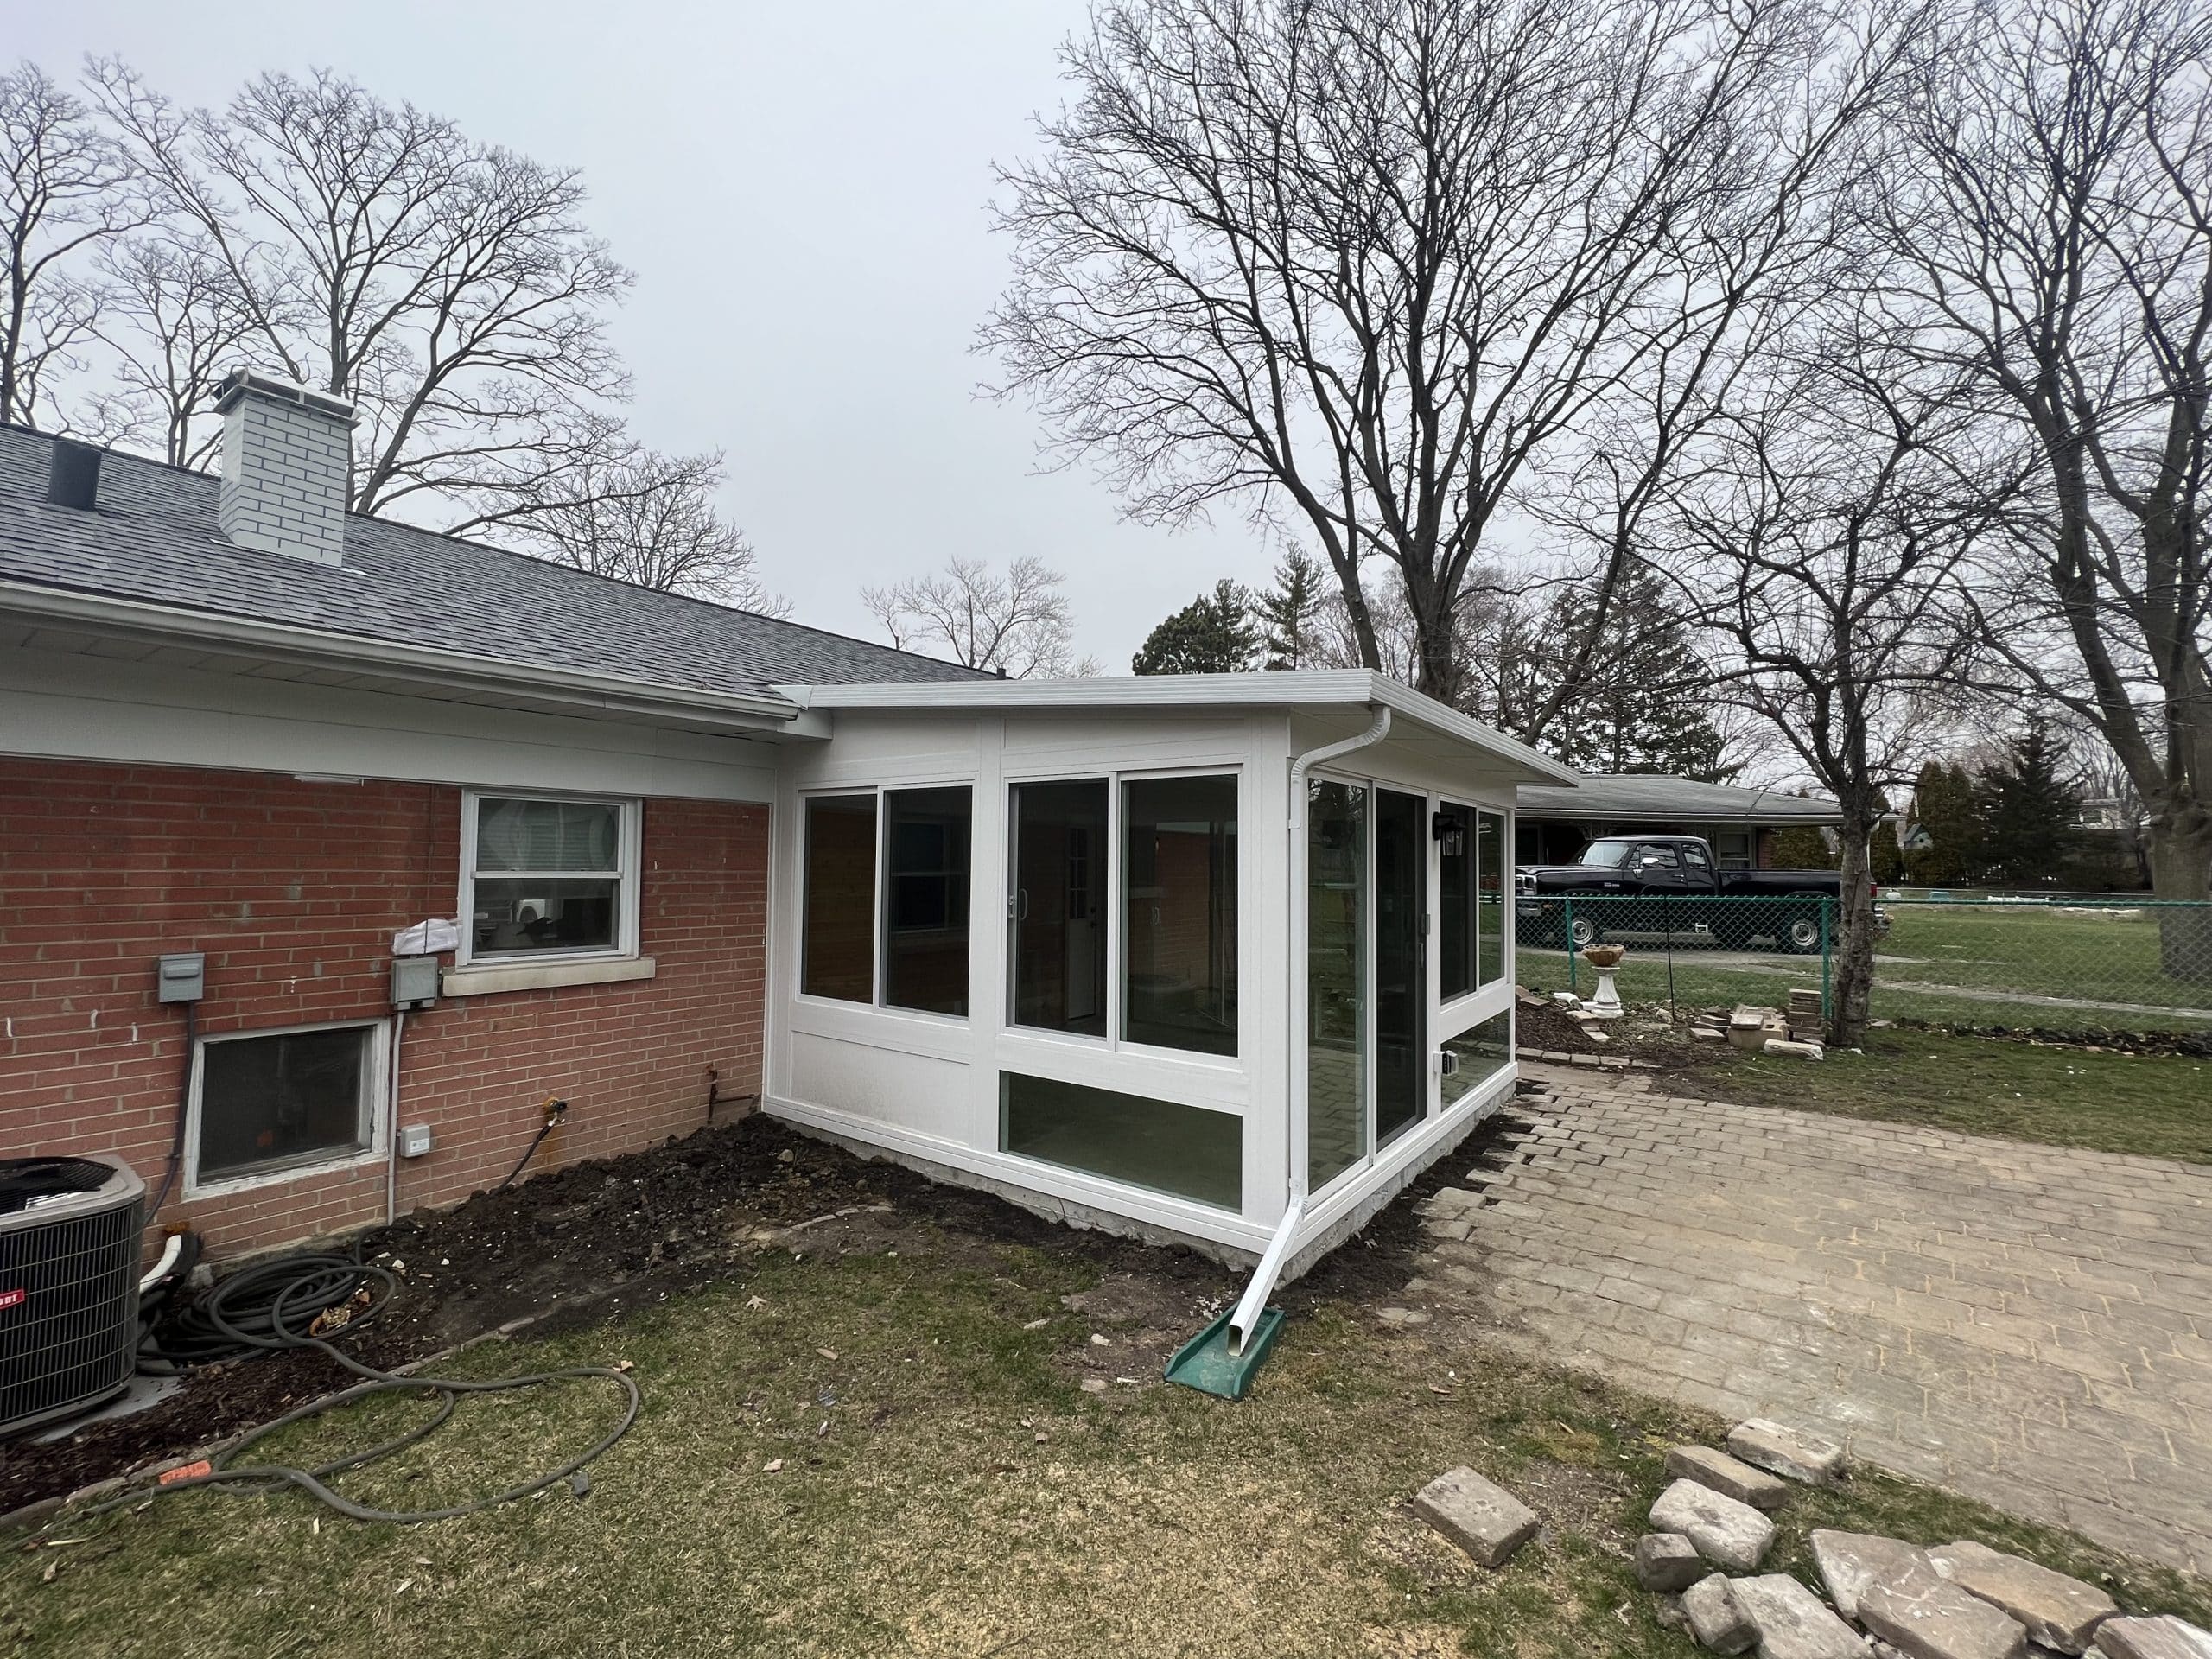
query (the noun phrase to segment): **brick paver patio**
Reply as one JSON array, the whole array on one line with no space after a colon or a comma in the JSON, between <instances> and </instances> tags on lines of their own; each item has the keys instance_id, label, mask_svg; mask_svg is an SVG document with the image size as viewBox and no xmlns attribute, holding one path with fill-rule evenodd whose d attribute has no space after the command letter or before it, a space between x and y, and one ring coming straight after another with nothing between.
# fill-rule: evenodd
<instances>
[{"instance_id":1,"label":"brick paver patio","mask_svg":"<svg viewBox=\"0 0 2212 1659\"><path fill-rule=\"evenodd\" d=\"M1844 1439L1857 1456L2134 1553L2212 1574L2212 1168L1815 1115L1666 1097L1641 1078L1523 1065L1546 1089L1514 1103L1508 1155L1428 1201L1429 1245L1408 1299L1485 1323L1494 1341L1730 1416L1771 1415Z\"/></svg>"}]
</instances>

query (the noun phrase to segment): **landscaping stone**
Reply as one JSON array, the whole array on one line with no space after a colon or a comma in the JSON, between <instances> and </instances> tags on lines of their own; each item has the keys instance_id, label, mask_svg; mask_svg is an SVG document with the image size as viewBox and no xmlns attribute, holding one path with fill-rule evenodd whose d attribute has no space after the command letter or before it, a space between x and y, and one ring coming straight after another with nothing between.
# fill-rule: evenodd
<instances>
[{"instance_id":1,"label":"landscaping stone","mask_svg":"<svg viewBox=\"0 0 2212 1659\"><path fill-rule=\"evenodd\" d=\"M1649 1514L1655 1529L1686 1535L1701 1555L1720 1567L1743 1572L1757 1570L1776 1536L1774 1522L1750 1505L1690 1479L1677 1479L1662 1493Z\"/></svg>"},{"instance_id":2,"label":"landscaping stone","mask_svg":"<svg viewBox=\"0 0 2212 1659\"><path fill-rule=\"evenodd\" d=\"M1639 1538L1632 1554L1636 1575L1641 1588L1654 1592L1669 1592L1683 1589L1705 1574L1707 1569L1689 1538L1675 1533L1651 1533Z\"/></svg>"},{"instance_id":3,"label":"landscaping stone","mask_svg":"<svg viewBox=\"0 0 2212 1659\"><path fill-rule=\"evenodd\" d=\"M1693 1025L1690 1028L1690 1035L1693 1040L1706 1043L1725 1043L1727 1039L1727 1033L1720 1027L1705 1025Z\"/></svg>"},{"instance_id":4,"label":"landscaping stone","mask_svg":"<svg viewBox=\"0 0 2212 1659\"><path fill-rule=\"evenodd\" d=\"M2122 1618L2107 1620L2096 1630L2096 1646L2112 1659L2212 1659L2212 1634L2170 1615L2153 1618Z\"/></svg>"},{"instance_id":5,"label":"landscaping stone","mask_svg":"<svg viewBox=\"0 0 2212 1659\"><path fill-rule=\"evenodd\" d=\"M1810 1590L1789 1574L1777 1573L1733 1580L1730 1586L1738 1606L1757 1630L1760 1659L1865 1659L1866 1643Z\"/></svg>"},{"instance_id":6,"label":"landscaping stone","mask_svg":"<svg viewBox=\"0 0 2212 1659\"><path fill-rule=\"evenodd\" d=\"M1859 1599L1876 1580L1916 1563L1926 1563L1927 1556L1917 1548L1885 1536L1820 1529L1810 1533L1810 1546L1823 1583L1838 1611L1847 1619L1857 1620Z\"/></svg>"},{"instance_id":7,"label":"landscaping stone","mask_svg":"<svg viewBox=\"0 0 2212 1659\"><path fill-rule=\"evenodd\" d=\"M1539 1516L1520 1500L1466 1466L1447 1471L1425 1486L1412 1500L1414 1510L1484 1567L1497 1567L1511 1557L1539 1529Z\"/></svg>"},{"instance_id":8,"label":"landscaping stone","mask_svg":"<svg viewBox=\"0 0 2212 1659\"><path fill-rule=\"evenodd\" d=\"M1732 1656L1745 1653L1758 1640L1758 1631L1735 1599L1731 1581L1723 1573L1714 1573L1688 1588L1682 1594L1682 1606L1692 1634L1700 1645L1713 1652Z\"/></svg>"},{"instance_id":9,"label":"landscaping stone","mask_svg":"<svg viewBox=\"0 0 2212 1659\"><path fill-rule=\"evenodd\" d=\"M1832 1485L1841 1477L1845 1459L1842 1446L1767 1420L1751 1419L1737 1424L1726 1439L1726 1449L1738 1459L1772 1473L1807 1484Z\"/></svg>"},{"instance_id":10,"label":"landscaping stone","mask_svg":"<svg viewBox=\"0 0 2212 1659\"><path fill-rule=\"evenodd\" d=\"M1891 1644L1911 1659L2025 1659L2025 1627L2001 1610L1958 1588L1923 1560L1912 1562L1875 1580L1859 1599L1858 1618L1869 1633Z\"/></svg>"},{"instance_id":11,"label":"landscaping stone","mask_svg":"<svg viewBox=\"0 0 2212 1659\"><path fill-rule=\"evenodd\" d=\"M1821 1043L1791 1039L1777 1037L1770 1037L1764 1042L1762 1052L1766 1055L1818 1061L1824 1058L1824 1049Z\"/></svg>"},{"instance_id":12,"label":"landscaping stone","mask_svg":"<svg viewBox=\"0 0 2212 1659\"><path fill-rule=\"evenodd\" d=\"M1669 1477L1691 1479L1764 1511L1777 1510L1788 1499L1789 1488L1786 1482L1726 1453L1703 1446L1684 1445L1669 1448L1665 1456L1664 1471Z\"/></svg>"},{"instance_id":13,"label":"landscaping stone","mask_svg":"<svg viewBox=\"0 0 2212 1659\"><path fill-rule=\"evenodd\" d=\"M2118 1605L2106 1592L2083 1581L1968 1540L1927 1552L1936 1570L1960 1587L2001 1609L2024 1626L2031 1640L2062 1653L2078 1656L2087 1650L2100 1624L2118 1615Z\"/></svg>"}]
</instances>

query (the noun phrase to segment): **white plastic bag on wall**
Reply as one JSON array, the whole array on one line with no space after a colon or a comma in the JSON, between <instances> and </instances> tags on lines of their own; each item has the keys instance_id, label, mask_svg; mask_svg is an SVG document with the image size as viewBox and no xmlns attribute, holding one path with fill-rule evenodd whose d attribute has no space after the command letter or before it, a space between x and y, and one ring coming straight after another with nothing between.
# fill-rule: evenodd
<instances>
[{"instance_id":1,"label":"white plastic bag on wall","mask_svg":"<svg viewBox=\"0 0 2212 1659\"><path fill-rule=\"evenodd\" d=\"M461 941L457 920L435 917L397 931L393 937L392 953L397 957L439 955L456 950Z\"/></svg>"}]
</instances>

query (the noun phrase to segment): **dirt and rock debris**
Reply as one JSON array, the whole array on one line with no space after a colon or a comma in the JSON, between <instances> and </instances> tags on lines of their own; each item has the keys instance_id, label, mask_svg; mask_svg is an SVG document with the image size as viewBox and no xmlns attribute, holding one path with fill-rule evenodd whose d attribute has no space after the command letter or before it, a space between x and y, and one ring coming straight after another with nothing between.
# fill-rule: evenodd
<instances>
[{"instance_id":1,"label":"dirt and rock debris","mask_svg":"<svg viewBox=\"0 0 2212 1659\"><path fill-rule=\"evenodd\" d=\"M1185 1249L1159 1247L1053 1223L983 1192L937 1183L893 1163L866 1160L754 1114L632 1155L577 1164L362 1235L360 1258L392 1268L399 1287L373 1320L344 1341L346 1351L371 1365L392 1370L523 1319L541 1333L605 1320L713 1280L740 1282L760 1250L780 1245L819 1255L897 1248L925 1236L931 1248L979 1255L1010 1243L1077 1254L1098 1272L1096 1286L1069 1299L1088 1325L1061 1361L1086 1381L1157 1376L1169 1355L1242 1288L1243 1275ZM353 1379L324 1354L297 1351L195 1369L168 1399L131 1415L93 1421L64 1440L13 1443L0 1459L0 1514L181 1457L343 1387ZM1488 1123L1280 1299L1294 1318L1326 1300L1362 1304L1390 1298L1407 1281L1421 1237L1414 1205L1464 1174L1497 1131Z\"/></svg>"}]
</instances>

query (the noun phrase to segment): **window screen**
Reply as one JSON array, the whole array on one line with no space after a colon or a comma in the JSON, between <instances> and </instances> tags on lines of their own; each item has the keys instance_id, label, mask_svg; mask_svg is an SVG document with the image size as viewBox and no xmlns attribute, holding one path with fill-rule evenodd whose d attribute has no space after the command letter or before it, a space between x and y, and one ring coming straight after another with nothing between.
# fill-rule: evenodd
<instances>
[{"instance_id":1,"label":"window screen","mask_svg":"<svg viewBox=\"0 0 2212 1659\"><path fill-rule=\"evenodd\" d=\"M1476 812L1468 806L1446 803L1435 815L1433 829L1439 843L1439 960L1440 999L1448 1001L1472 991L1478 982L1478 944Z\"/></svg>"},{"instance_id":2,"label":"window screen","mask_svg":"<svg viewBox=\"0 0 2212 1659\"><path fill-rule=\"evenodd\" d=\"M196 1173L200 1184L364 1151L371 1145L374 1027L355 1027L209 1040L202 1045Z\"/></svg>"},{"instance_id":3,"label":"window screen","mask_svg":"<svg viewBox=\"0 0 2212 1659\"><path fill-rule=\"evenodd\" d=\"M1008 903L1011 961L1009 998L1012 1024L1098 1037L1106 1036L1108 782L1098 779L1019 785L1013 789L1013 887Z\"/></svg>"},{"instance_id":4,"label":"window screen","mask_svg":"<svg viewBox=\"0 0 2212 1659\"><path fill-rule=\"evenodd\" d=\"M875 999L874 978L876 804L874 795L810 798L806 802L801 989L807 995L870 1003Z\"/></svg>"},{"instance_id":5,"label":"window screen","mask_svg":"<svg viewBox=\"0 0 2212 1659\"><path fill-rule=\"evenodd\" d=\"M1477 817L1476 901L1480 982L1485 985L1500 981L1506 975L1504 918L1508 884L1505 855L1507 823L1503 814L1478 810Z\"/></svg>"},{"instance_id":6,"label":"window screen","mask_svg":"<svg viewBox=\"0 0 2212 1659\"><path fill-rule=\"evenodd\" d=\"M472 956L620 949L623 807L614 803L482 796L476 798L476 827L472 871Z\"/></svg>"},{"instance_id":7,"label":"window screen","mask_svg":"<svg viewBox=\"0 0 2212 1659\"><path fill-rule=\"evenodd\" d=\"M1139 780L1125 785L1123 822L1125 863L1123 1037L1129 1041L1224 1055L1237 1052L1237 779L1232 775Z\"/></svg>"},{"instance_id":8,"label":"window screen","mask_svg":"<svg viewBox=\"0 0 2212 1659\"><path fill-rule=\"evenodd\" d=\"M959 787L888 791L885 797L887 848L884 1003L887 1006L956 1015L967 1013L969 977L971 790Z\"/></svg>"}]
</instances>

